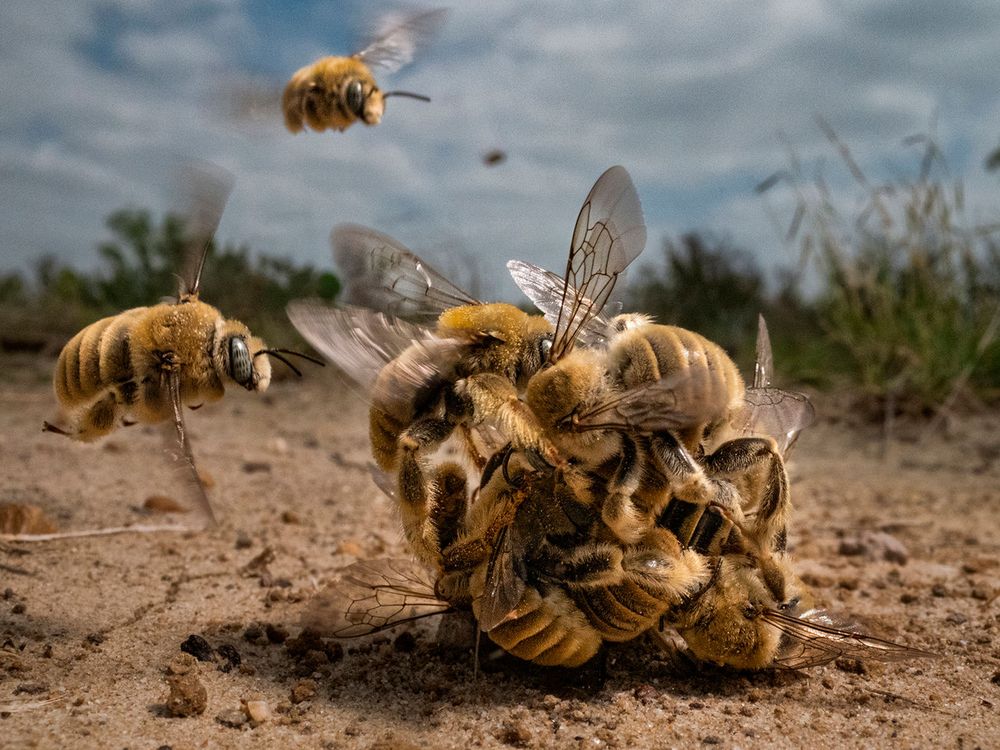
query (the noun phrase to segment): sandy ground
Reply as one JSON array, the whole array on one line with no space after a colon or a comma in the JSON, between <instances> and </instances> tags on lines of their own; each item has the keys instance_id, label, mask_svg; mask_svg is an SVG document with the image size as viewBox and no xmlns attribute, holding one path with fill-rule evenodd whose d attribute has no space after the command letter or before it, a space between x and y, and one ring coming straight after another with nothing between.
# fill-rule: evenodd
<instances>
[{"instance_id":1,"label":"sandy ground","mask_svg":"<svg viewBox=\"0 0 1000 750\"><path fill-rule=\"evenodd\" d=\"M507 658L487 659L477 680L470 651L438 642L432 622L345 649L297 640L297 612L316 586L356 559L400 555L403 551L392 507L368 479L364 407L327 373L299 382L279 382L264 396L237 393L188 417L200 464L216 482L211 492L222 526L211 532L119 536L0 546L0 747L381 747L792 747L797 746L1000 747L1000 414L968 418L928 435L904 424L886 447L876 427L860 424L827 399L818 399L821 421L803 435L790 467L796 511L790 540L801 570L828 608L851 614L885 636L940 654L940 658L887 665L844 662L803 671L744 674L694 667L665 658L645 639L608 649L603 664L573 672L541 669ZM137 510L147 495L170 492L156 480L158 437L138 426L94 446L80 446L38 429L53 407L43 361L10 357L0 360L1 500L42 506L65 530L150 521ZM207 705L200 716L168 717L166 668L191 634L203 636L216 655L190 671L205 688ZM265 700L272 718L257 726L242 721L241 700ZM274 558L264 568L245 567L269 548Z\"/></svg>"}]
</instances>

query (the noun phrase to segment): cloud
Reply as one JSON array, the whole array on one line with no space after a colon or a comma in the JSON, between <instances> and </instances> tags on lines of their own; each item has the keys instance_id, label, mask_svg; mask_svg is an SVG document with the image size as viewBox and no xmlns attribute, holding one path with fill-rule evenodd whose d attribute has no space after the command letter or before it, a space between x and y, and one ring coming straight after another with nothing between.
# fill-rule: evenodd
<instances>
[{"instance_id":1,"label":"cloud","mask_svg":"<svg viewBox=\"0 0 1000 750\"><path fill-rule=\"evenodd\" d=\"M751 192L755 183L787 162L782 130L805 162L836 157L812 118L823 113L874 175L900 163L899 139L927 128L936 112L939 138L957 173L968 172L970 213L986 213L996 198L997 180L978 169L984 154L996 145L1000 106L992 95L992 72L1000 67L1000 9L990 2L950 4L772 0L766 3L716 2L693 4L570 2L535 4L514 0L454 7L438 41L413 65L382 81L385 86L430 94L432 105L394 98L378 128L356 126L345 133L289 135L275 113L261 124L235 121L220 104L235 81L271 76L277 91L282 77L321 53L345 53L361 46L374 23L367 3L298 3L292 11L254 0L206 0L55 3L12 0L0 8L5 43L0 49L0 74L8 82L0 96L0 169L14 199L0 203L0 220L9 229L5 265L24 267L43 250L88 266L107 214L127 203L163 210L177 203L172 171L187 158L209 159L235 172L237 184L220 229L220 238L322 265L330 264L327 237L333 223L353 220L389 232L445 267L447 252L468 252L485 274L486 293L513 294L501 263L518 256L561 269L579 204L598 175L611 164L624 163L637 182L655 249L662 233L706 228L773 261L776 235L764 203ZM491 147L506 150L508 162L489 170L479 159Z\"/></svg>"}]
</instances>

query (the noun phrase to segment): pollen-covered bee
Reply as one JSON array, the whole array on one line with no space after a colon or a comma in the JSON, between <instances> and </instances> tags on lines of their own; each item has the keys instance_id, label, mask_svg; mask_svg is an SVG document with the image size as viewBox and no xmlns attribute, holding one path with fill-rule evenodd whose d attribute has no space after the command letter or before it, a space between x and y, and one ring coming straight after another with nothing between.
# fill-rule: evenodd
<instances>
[{"instance_id":1,"label":"pollen-covered bee","mask_svg":"<svg viewBox=\"0 0 1000 750\"><path fill-rule=\"evenodd\" d=\"M891 661L932 655L864 633L857 626L811 606L810 594L794 574L786 555L769 556L749 535L725 541L729 548L723 555L708 555L689 546L667 529L658 527L637 543L625 544L605 532L598 511L560 480L558 472L533 469L515 454L498 453L484 474L483 483L465 515L454 516L440 525L441 558L433 573L411 559L356 562L307 604L301 624L334 639L360 637L431 615L471 609L481 630L508 653L540 665L575 667L595 656L603 643L629 641L647 632L657 636L665 627L676 631L696 658L739 669L803 668L844 656Z\"/></svg>"},{"instance_id":2,"label":"pollen-covered bee","mask_svg":"<svg viewBox=\"0 0 1000 750\"><path fill-rule=\"evenodd\" d=\"M215 517L196 471L183 416L183 405L193 409L222 397L227 383L234 383L250 391L266 391L271 379L270 355L285 363L298 375L302 374L281 355L292 354L323 365L309 356L283 349L270 349L241 322L223 317L219 310L199 299L200 278L212 237L220 219L231 188L231 178L217 170L211 174L203 170L192 175L195 212L187 223L186 267L176 301L131 309L94 322L75 335L61 351L52 381L61 412L61 426L44 422L43 429L82 441L93 441L125 425L172 421L199 508L213 525Z\"/></svg>"},{"instance_id":3,"label":"pollen-covered bee","mask_svg":"<svg viewBox=\"0 0 1000 750\"><path fill-rule=\"evenodd\" d=\"M356 307L338 310L309 303L293 303L288 310L289 318L305 338L371 394L369 435L374 457L382 471L398 471L400 501L408 537L421 559L433 566L440 551L422 532L433 524L434 504L420 456L436 448L460 426L471 446L470 429L484 423L495 427L516 446L532 449L550 464L561 463L558 453L542 433L535 416L518 397L545 361L552 345L552 326L541 316L526 314L510 304L478 302L393 239L357 226L341 226L333 231L334 254L352 284L346 292L349 301L375 306L392 315ZM615 275L640 253L646 237L637 193L624 167L611 167L596 182L581 207L571 239L577 257L587 256L594 264L594 279ZM423 316L438 315L433 332L392 316ZM474 455L479 470L486 460Z\"/></svg>"},{"instance_id":4,"label":"pollen-covered bee","mask_svg":"<svg viewBox=\"0 0 1000 750\"><path fill-rule=\"evenodd\" d=\"M282 107L286 127L294 134L308 127L320 132L329 128L342 131L359 120L368 125L377 125L383 116L386 97L402 96L430 102L428 97L404 91L383 92L377 85L371 68L380 67L391 73L411 62L417 51L428 43L440 27L446 15L446 10L437 9L394 20L386 19L380 34L368 47L349 57L328 56L320 59L294 73L285 88L282 97Z\"/></svg>"},{"instance_id":5,"label":"pollen-covered bee","mask_svg":"<svg viewBox=\"0 0 1000 750\"><path fill-rule=\"evenodd\" d=\"M771 535L782 535L787 501L787 483L779 450L787 449L800 429L812 421L813 411L806 397L770 387L771 356L765 323L761 317L754 387L746 390L739 370L721 347L690 330L653 323L644 315L624 315L608 320L599 314L610 289L598 300L593 286L573 266L582 264L571 256L564 278L527 263L515 260L507 264L517 284L557 328L546 366L528 384L525 401L543 425L544 433L569 461L582 468L602 471L607 481L600 491L609 497L602 504L604 522L630 543L643 535L663 509L662 503L682 495L703 504L724 504L738 498L746 512L759 507L757 524L766 517ZM705 470L736 483L738 492L719 495L720 484L706 480ZM773 433L781 446L757 435ZM575 348L577 340L589 346Z\"/></svg>"}]
</instances>

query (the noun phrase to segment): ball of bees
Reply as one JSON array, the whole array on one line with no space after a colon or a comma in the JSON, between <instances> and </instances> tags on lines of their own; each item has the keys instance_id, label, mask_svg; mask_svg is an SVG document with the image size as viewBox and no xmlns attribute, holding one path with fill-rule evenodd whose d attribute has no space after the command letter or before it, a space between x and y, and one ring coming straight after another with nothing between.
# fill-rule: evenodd
<instances>
[{"instance_id":1,"label":"ball of bees","mask_svg":"<svg viewBox=\"0 0 1000 750\"><path fill-rule=\"evenodd\" d=\"M377 84L371 69L380 67L389 72L394 72L410 62L419 49L430 40L443 22L446 12L442 8L408 16L400 21L384 23L385 29L368 47L348 57L334 56L324 57L296 71L285 86L281 102L286 128L294 134L308 128L321 132L327 129L342 131L359 121L371 126L381 123L386 99L392 96L402 96L430 102L428 97L405 91L382 91Z\"/></svg>"},{"instance_id":2,"label":"ball of bees","mask_svg":"<svg viewBox=\"0 0 1000 750\"><path fill-rule=\"evenodd\" d=\"M388 392L402 397L392 412L406 428L380 431L384 416L372 418L372 444L382 485L400 506L406 539L426 570L402 560L360 562L310 604L302 622L336 638L363 635L420 617L456 609L471 610L480 629L507 652L540 665L579 666L593 657L604 642L626 641L667 628L674 630L697 658L742 669L816 664L843 654L892 660L925 653L857 632L811 606L811 596L794 572L784 547L791 500L782 455L813 414L806 398L770 388L770 348L763 320L759 331L757 372L749 390L729 357L718 346L691 331L655 324L641 314L604 318L603 309L621 272L641 251L645 238L638 201L623 169L612 168L597 182L578 216L565 275L560 277L527 264L513 264L514 276L550 321L551 329L523 378L505 383L506 407L525 419L493 419L499 443L470 492L465 468L450 462L422 463L419 482L410 481L405 463L380 458L379 445L395 446L415 423L438 438L453 431L447 417L439 430L415 416L431 402L435 420L448 413L449 405L423 399L428 382L443 382L458 401L465 392L460 376L478 361L469 348L443 368L431 353L437 342L454 340L456 331L440 325L450 315L467 316L467 305L444 310L433 333L374 313L340 312L340 322L299 326L326 342L325 354L355 374L363 351L377 348L382 370L355 379L376 389L372 401L384 412ZM407 257L417 291L455 302L454 290L425 265ZM485 402L464 429L485 444L480 425L500 409ZM381 254L366 267L396 268L401 261ZM399 293L396 278L380 287Z\"/></svg>"}]
</instances>

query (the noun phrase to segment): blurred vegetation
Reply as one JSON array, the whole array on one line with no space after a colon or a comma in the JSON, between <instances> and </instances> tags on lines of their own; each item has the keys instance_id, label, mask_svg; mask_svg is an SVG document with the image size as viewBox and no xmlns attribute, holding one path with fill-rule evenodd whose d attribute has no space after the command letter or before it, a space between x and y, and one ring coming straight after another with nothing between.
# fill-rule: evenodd
<instances>
[{"instance_id":1,"label":"blurred vegetation","mask_svg":"<svg viewBox=\"0 0 1000 750\"><path fill-rule=\"evenodd\" d=\"M800 249L800 270L816 275L818 290L804 297L800 290L802 273L785 272L773 291L752 259L727 244L691 234L665 244L665 265L646 269L628 291L630 306L654 314L658 320L694 329L726 346L748 374L752 360L756 313L762 312L768 320L779 379L853 388L871 413L929 414L961 402L971 405L1000 398L1000 245L995 238L1000 225L967 228L964 224L962 182L951 178L936 144L926 135L907 139L905 146L918 148L915 173L881 185L870 182L845 145L822 120L820 125L863 197L855 214L842 215L823 177L806 178L794 153L789 168L772 175L757 188L762 193L780 186L793 192L795 208L787 235Z\"/></svg>"},{"instance_id":2,"label":"blurred vegetation","mask_svg":"<svg viewBox=\"0 0 1000 750\"><path fill-rule=\"evenodd\" d=\"M187 255L183 218L169 213L157 224L147 210L123 209L108 216L107 225L114 237L97 247L104 266L96 272L84 273L48 257L38 261L32 281L15 272L0 276L0 349L57 351L73 335L88 323L133 307L155 304L163 299L176 296L179 285L178 275ZM284 306L292 299L302 297L336 298L341 284L335 275L287 260L254 254L244 246L216 246L214 240L209 249L202 277L200 298L219 309L226 317L239 319L272 345L287 346L301 342L284 314Z\"/></svg>"}]
</instances>

